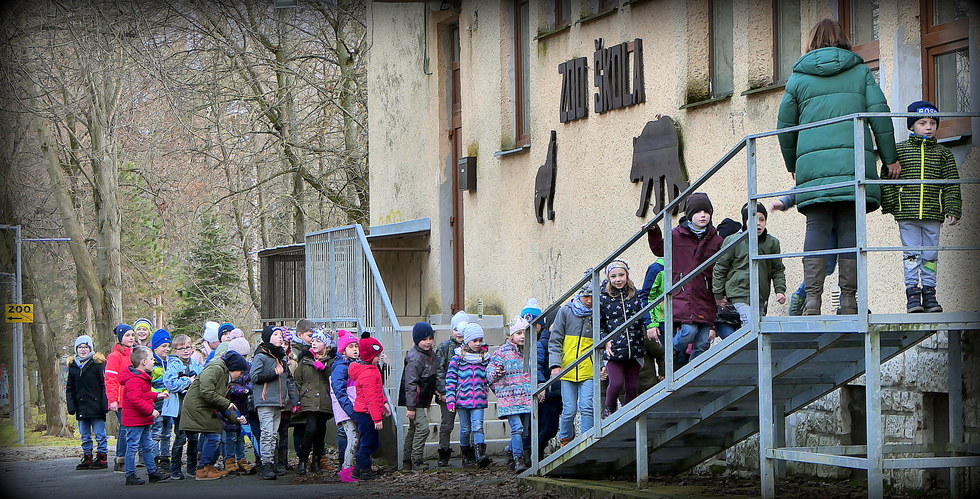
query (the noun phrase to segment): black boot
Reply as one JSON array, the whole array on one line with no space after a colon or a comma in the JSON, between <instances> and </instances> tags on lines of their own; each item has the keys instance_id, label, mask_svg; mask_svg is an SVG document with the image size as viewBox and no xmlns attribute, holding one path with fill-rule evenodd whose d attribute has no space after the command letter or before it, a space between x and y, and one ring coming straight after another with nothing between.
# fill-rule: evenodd
<instances>
[{"instance_id":1,"label":"black boot","mask_svg":"<svg viewBox=\"0 0 980 499\"><path fill-rule=\"evenodd\" d=\"M263 463L261 475L262 479L267 480L273 480L277 479L277 474L272 463Z\"/></svg>"},{"instance_id":2,"label":"black boot","mask_svg":"<svg viewBox=\"0 0 980 499\"><path fill-rule=\"evenodd\" d=\"M485 468L491 466L493 463L492 459L486 455L486 443L475 444L475 460L480 469Z\"/></svg>"},{"instance_id":3,"label":"black boot","mask_svg":"<svg viewBox=\"0 0 980 499\"><path fill-rule=\"evenodd\" d=\"M943 308L938 302L936 298L936 287L922 287L922 305L926 313L939 313L943 312Z\"/></svg>"},{"instance_id":4,"label":"black boot","mask_svg":"<svg viewBox=\"0 0 980 499\"><path fill-rule=\"evenodd\" d=\"M907 313L919 313L925 311L922 302L922 290L917 286L911 286L906 288L907 302Z\"/></svg>"},{"instance_id":5,"label":"black boot","mask_svg":"<svg viewBox=\"0 0 980 499\"><path fill-rule=\"evenodd\" d=\"M514 471L519 474L527 470L529 468L526 464L525 454L522 454L515 457L515 464Z\"/></svg>"},{"instance_id":6,"label":"black boot","mask_svg":"<svg viewBox=\"0 0 980 499\"><path fill-rule=\"evenodd\" d=\"M474 457L474 452L472 446L461 446L462 464L462 468L476 468L476 463Z\"/></svg>"},{"instance_id":7,"label":"black boot","mask_svg":"<svg viewBox=\"0 0 980 499\"><path fill-rule=\"evenodd\" d=\"M286 474L288 463L288 448L278 448L275 457L274 469L277 476L282 476Z\"/></svg>"},{"instance_id":8,"label":"black boot","mask_svg":"<svg viewBox=\"0 0 980 499\"><path fill-rule=\"evenodd\" d=\"M515 470L515 458L513 454L511 453L509 448L508 447L505 451L505 452L507 456L507 462L506 464L508 469L512 471Z\"/></svg>"},{"instance_id":9,"label":"black boot","mask_svg":"<svg viewBox=\"0 0 980 499\"><path fill-rule=\"evenodd\" d=\"M75 469L78 470L87 470L91 468L94 460L92 454L85 454L80 462Z\"/></svg>"},{"instance_id":10,"label":"black boot","mask_svg":"<svg viewBox=\"0 0 980 499\"><path fill-rule=\"evenodd\" d=\"M300 458L297 470L297 474L301 475L305 475L307 472L307 465L308 459L304 459Z\"/></svg>"},{"instance_id":11,"label":"black boot","mask_svg":"<svg viewBox=\"0 0 980 499\"><path fill-rule=\"evenodd\" d=\"M438 449L438 453L439 459L437 463L438 467L448 467L452 452L451 448L442 448Z\"/></svg>"}]
</instances>

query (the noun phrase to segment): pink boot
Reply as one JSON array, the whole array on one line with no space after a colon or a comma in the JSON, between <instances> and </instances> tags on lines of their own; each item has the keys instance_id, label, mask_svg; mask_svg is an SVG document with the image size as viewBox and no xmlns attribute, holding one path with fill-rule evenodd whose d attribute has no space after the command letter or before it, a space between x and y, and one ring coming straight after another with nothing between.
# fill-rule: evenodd
<instances>
[{"instance_id":1,"label":"pink boot","mask_svg":"<svg viewBox=\"0 0 980 499\"><path fill-rule=\"evenodd\" d=\"M341 483L351 483L359 481L352 476L353 471L353 467L346 468L342 468L338 473Z\"/></svg>"}]
</instances>

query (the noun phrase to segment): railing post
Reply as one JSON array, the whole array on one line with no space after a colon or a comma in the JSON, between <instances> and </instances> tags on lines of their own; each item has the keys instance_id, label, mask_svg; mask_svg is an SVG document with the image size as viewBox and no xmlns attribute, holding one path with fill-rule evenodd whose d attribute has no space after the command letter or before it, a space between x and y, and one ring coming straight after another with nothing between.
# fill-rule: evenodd
<instances>
[{"instance_id":1,"label":"railing post","mask_svg":"<svg viewBox=\"0 0 980 499\"><path fill-rule=\"evenodd\" d=\"M539 450L542 443L539 440L539 422L538 418L540 406L537 396L531 395L530 431L531 449L530 448L531 469L536 472L539 464ZM525 349L528 353L525 359L531 381L530 386L535 388L538 386L537 345L537 335L534 331L537 321L531 321L535 323L528 326L528 332L531 336L530 343L528 343L527 335L525 335L525 344L530 346ZM538 321L543 320L539 316ZM533 394L534 389L530 390Z\"/></svg>"},{"instance_id":2,"label":"railing post","mask_svg":"<svg viewBox=\"0 0 980 499\"><path fill-rule=\"evenodd\" d=\"M881 376L880 365L881 361L880 334L876 329L865 333L866 405L868 494L868 498L878 498L883 497L883 464L881 404L880 396L881 382Z\"/></svg>"},{"instance_id":3,"label":"railing post","mask_svg":"<svg viewBox=\"0 0 980 499\"><path fill-rule=\"evenodd\" d=\"M674 373L676 369L674 362L674 353L673 338L674 332L673 309L672 303L673 293L669 293L664 299L662 304L664 309L664 330L662 334L665 357L666 390L669 392L675 389ZM673 224L672 215L668 210L663 217L664 222L663 239L664 269L664 289L668 290L673 286L672 277L672 236Z\"/></svg>"},{"instance_id":4,"label":"railing post","mask_svg":"<svg viewBox=\"0 0 980 499\"><path fill-rule=\"evenodd\" d=\"M760 277L758 267L760 263L758 259L758 237L757 202L754 198L757 193L756 139L750 138L747 142L746 150L747 162L747 211L748 215L746 225L750 263L749 268L750 317L751 323L751 330L760 333L760 320L761 300L769 297L760 297L759 286Z\"/></svg>"},{"instance_id":5,"label":"railing post","mask_svg":"<svg viewBox=\"0 0 980 499\"><path fill-rule=\"evenodd\" d=\"M774 460L768 456L769 451L775 447L774 442L772 366L772 358L771 335L759 334L757 342L758 346L758 376L759 398L759 447L761 494L763 498L775 498L775 477Z\"/></svg>"},{"instance_id":6,"label":"railing post","mask_svg":"<svg viewBox=\"0 0 980 499\"><path fill-rule=\"evenodd\" d=\"M868 299L867 292L868 287L867 262L865 249L867 245L866 209L867 205L865 180L866 174L864 120L859 117L854 119L855 180L855 225L856 247L857 294L858 316L860 331L866 333L868 329ZM839 258L846 257L842 253ZM838 269L842 268L838 264Z\"/></svg>"},{"instance_id":7,"label":"railing post","mask_svg":"<svg viewBox=\"0 0 980 499\"><path fill-rule=\"evenodd\" d=\"M948 372L949 434L949 443L954 444L964 444L964 432L962 358L960 339L960 331L947 331ZM960 498L965 497L965 489L963 481L964 474L962 468L952 467L950 471L949 493L951 498Z\"/></svg>"},{"instance_id":8,"label":"railing post","mask_svg":"<svg viewBox=\"0 0 980 499\"><path fill-rule=\"evenodd\" d=\"M335 252L336 244L333 232L327 232L327 254L326 263L328 267L328 274L327 293L328 307L327 312L330 317L336 317L336 272L335 264L336 260Z\"/></svg>"},{"instance_id":9,"label":"railing post","mask_svg":"<svg viewBox=\"0 0 980 499\"><path fill-rule=\"evenodd\" d=\"M649 456L647 434L647 419L645 414L641 414L635 423L636 470L637 489L647 489L649 481L649 471L648 462Z\"/></svg>"},{"instance_id":10,"label":"railing post","mask_svg":"<svg viewBox=\"0 0 980 499\"><path fill-rule=\"evenodd\" d=\"M601 306L600 273L604 269L593 269L592 277L593 293L592 307L593 359L593 434L596 439L601 438L602 434L602 398L600 377L602 354L604 348L600 348L598 344L601 337L600 324L600 320Z\"/></svg>"}]
</instances>

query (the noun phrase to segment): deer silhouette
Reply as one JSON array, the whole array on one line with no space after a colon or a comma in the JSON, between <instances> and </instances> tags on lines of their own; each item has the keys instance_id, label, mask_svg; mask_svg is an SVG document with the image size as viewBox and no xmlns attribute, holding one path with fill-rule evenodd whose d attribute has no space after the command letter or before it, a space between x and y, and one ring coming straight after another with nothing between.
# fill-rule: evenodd
<instances>
[{"instance_id":1,"label":"deer silhouette","mask_svg":"<svg viewBox=\"0 0 980 499\"><path fill-rule=\"evenodd\" d=\"M655 193L655 212L660 212L668 201L667 198L674 199L689 185L686 173L681 160L679 137L673 121L670 117L658 115L656 120L648 122L644 127L639 137L633 138L633 158L629 181L643 183L638 210L636 216L645 217L649 208L651 195Z\"/></svg>"},{"instance_id":2,"label":"deer silhouette","mask_svg":"<svg viewBox=\"0 0 980 499\"><path fill-rule=\"evenodd\" d=\"M550 220L555 220L554 201L556 170L556 154L557 150L556 139L556 130L551 130L550 139L544 164L540 166L536 173L535 182L534 210L538 224L544 224L543 212L546 201L548 211L547 218Z\"/></svg>"}]
</instances>

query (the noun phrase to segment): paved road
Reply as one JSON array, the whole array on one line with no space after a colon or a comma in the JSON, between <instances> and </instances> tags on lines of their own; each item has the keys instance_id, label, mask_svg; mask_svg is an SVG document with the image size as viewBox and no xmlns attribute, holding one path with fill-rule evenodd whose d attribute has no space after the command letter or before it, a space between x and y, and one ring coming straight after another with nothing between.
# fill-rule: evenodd
<instances>
[{"instance_id":1,"label":"paved road","mask_svg":"<svg viewBox=\"0 0 980 499\"><path fill-rule=\"evenodd\" d=\"M296 475L289 474L274 481L260 480L257 475L238 477L227 477L214 481L172 480L140 486L124 486L124 474L113 473L109 470L78 471L74 469L79 459L72 458L38 461L0 462L0 496L20 498L99 499L175 499L184 497L198 499L243 499L255 497L300 499L311 498L334 498L371 495L389 498L403 497L380 481L352 484L333 483L311 484L293 483ZM141 468L137 472L145 478L145 469Z\"/></svg>"}]
</instances>

